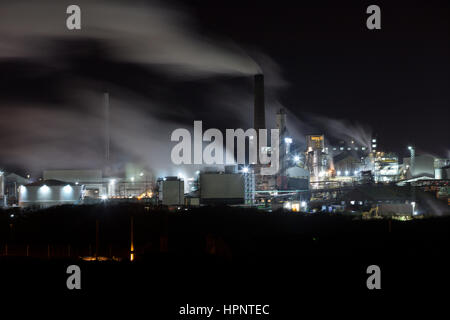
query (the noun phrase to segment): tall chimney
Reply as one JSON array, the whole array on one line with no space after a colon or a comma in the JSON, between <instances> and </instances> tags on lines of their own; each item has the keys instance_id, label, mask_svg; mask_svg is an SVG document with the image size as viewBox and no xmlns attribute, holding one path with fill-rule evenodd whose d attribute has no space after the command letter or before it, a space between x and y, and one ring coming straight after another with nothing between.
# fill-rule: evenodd
<instances>
[{"instance_id":1,"label":"tall chimney","mask_svg":"<svg viewBox=\"0 0 450 320\"><path fill-rule=\"evenodd\" d=\"M264 82L264 78L263 74L256 74L254 77L254 129L258 130L259 129L266 129L265 119L265 115Z\"/></svg>"},{"instance_id":2,"label":"tall chimney","mask_svg":"<svg viewBox=\"0 0 450 320\"><path fill-rule=\"evenodd\" d=\"M104 94L104 98L105 118L105 158L106 164L108 164L110 156L110 114L109 97L109 93L105 92Z\"/></svg>"}]
</instances>

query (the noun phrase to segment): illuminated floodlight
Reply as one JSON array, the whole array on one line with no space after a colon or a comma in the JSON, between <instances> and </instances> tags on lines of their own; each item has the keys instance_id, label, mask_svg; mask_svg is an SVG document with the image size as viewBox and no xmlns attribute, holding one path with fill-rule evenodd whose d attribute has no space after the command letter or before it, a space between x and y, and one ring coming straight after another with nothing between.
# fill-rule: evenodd
<instances>
[{"instance_id":1,"label":"illuminated floodlight","mask_svg":"<svg viewBox=\"0 0 450 320\"><path fill-rule=\"evenodd\" d=\"M63 191L64 193L68 193L72 192L72 187L69 185L67 185L63 187Z\"/></svg>"},{"instance_id":2,"label":"illuminated floodlight","mask_svg":"<svg viewBox=\"0 0 450 320\"><path fill-rule=\"evenodd\" d=\"M296 162L300 161L300 156L296 155L295 157L294 155L294 161Z\"/></svg>"},{"instance_id":3,"label":"illuminated floodlight","mask_svg":"<svg viewBox=\"0 0 450 320\"><path fill-rule=\"evenodd\" d=\"M80 183L77 181L74 183L77 185Z\"/></svg>"},{"instance_id":4,"label":"illuminated floodlight","mask_svg":"<svg viewBox=\"0 0 450 320\"><path fill-rule=\"evenodd\" d=\"M416 202L412 201L414 202L411 202L413 215L416 215L417 213L416 209L415 211L416 207Z\"/></svg>"},{"instance_id":5,"label":"illuminated floodlight","mask_svg":"<svg viewBox=\"0 0 450 320\"><path fill-rule=\"evenodd\" d=\"M134 176L129 179L133 182L135 181L135 180Z\"/></svg>"},{"instance_id":6,"label":"illuminated floodlight","mask_svg":"<svg viewBox=\"0 0 450 320\"><path fill-rule=\"evenodd\" d=\"M117 179L110 179L110 184L115 184L116 180Z\"/></svg>"},{"instance_id":7,"label":"illuminated floodlight","mask_svg":"<svg viewBox=\"0 0 450 320\"><path fill-rule=\"evenodd\" d=\"M44 185L40 187L40 190L44 193L48 193L50 190L50 188L46 185Z\"/></svg>"},{"instance_id":8,"label":"illuminated floodlight","mask_svg":"<svg viewBox=\"0 0 450 320\"><path fill-rule=\"evenodd\" d=\"M101 200L107 200L108 199L107 195L102 195L101 198Z\"/></svg>"},{"instance_id":9,"label":"illuminated floodlight","mask_svg":"<svg viewBox=\"0 0 450 320\"><path fill-rule=\"evenodd\" d=\"M197 174L195 175L199 175L200 173L200 171L198 169L195 173Z\"/></svg>"},{"instance_id":10,"label":"illuminated floodlight","mask_svg":"<svg viewBox=\"0 0 450 320\"><path fill-rule=\"evenodd\" d=\"M142 171L139 175L142 177L143 175L144 177L144 173Z\"/></svg>"},{"instance_id":11,"label":"illuminated floodlight","mask_svg":"<svg viewBox=\"0 0 450 320\"><path fill-rule=\"evenodd\" d=\"M408 150L412 150L414 148L412 146L408 146Z\"/></svg>"},{"instance_id":12,"label":"illuminated floodlight","mask_svg":"<svg viewBox=\"0 0 450 320\"><path fill-rule=\"evenodd\" d=\"M341 171L337 171L337 175L340 176L341 175Z\"/></svg>"},{"instance_id":13,"label":"illuminated floodlight","mask_svg":"<svg viewBox=\"0 0 450 320\"><path fill-rule=\"evenodd\" d=\"M306 201L302 201L301 203L301 207L303 207L303 208L307 206L307 202Z\"/></svg>"},{"instance_id":14,"label":"illuminated floodlight","mask_svg":"<svg viewBox=\"0 0 450 320\"><path fill-rule=\"evenodd\" d=\"M375 143L376 143L377 140L376 139L372 139L372 142Z\"/></svg>"},{"instance_id":15,"label":"illuminated floodlight","mask_svg":"<svg viewBox=\"0 0 450 320\"><path fill-rule=\"evenodd\" d=\"M288 137L287 136L284 140L286 144L291 144L293 142L292 138Z\"/></svg>"},{"instance_id":16,"label":"illuminated floodlight","mask_svg":"<svg viewBox=\"0 0 450 320\"><path fill-rule=\"evenodd\" d=\"M356 169L354 172L354 175L358 175L358 171Z\"/></svg>"},{"instance_id":17,"label":"illuminated floodlight","mask_svg":"<svg viewBox=\"0 0 450 320\"><path fill-rule=\"evenodd\" d=\"M245 167L242 169L243 173L248 173L249 171L248 167Z\"/></svg>"},{"instance_id":18,"label":"illuminated floodlight","mask_svg":"<svg viewBox=\"0 0 450 320\"><path fill-rule=\"evenodd\" d=\"M348 176L349 175L349 171L345 171L345 175Z\"/></svg>"}]
</instances>

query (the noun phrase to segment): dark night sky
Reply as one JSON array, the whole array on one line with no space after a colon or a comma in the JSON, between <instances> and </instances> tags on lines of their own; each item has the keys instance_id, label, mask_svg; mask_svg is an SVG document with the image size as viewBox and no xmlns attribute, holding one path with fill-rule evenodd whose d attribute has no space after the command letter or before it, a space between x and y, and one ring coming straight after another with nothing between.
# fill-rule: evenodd
<instances>
[{"instance_id":1,"label":"dark night sky","mask_svg":"<svg viewBox=\"0 0 450 320\"><path fill-rule=\"evenodd\" d=\"M206 1L163 2L164 7L174 11L170 15L155 13L148 29L143 29L131 19L113 22L126 31L150 33L155 44L147 46L155 55L167 48L173 53L168 60L148 58L145 49L139 54L139 41L119 34L115 42L108 38L112 31L102 38L91 34L76 39L65 31L55 34L46 30L44 35L30 37L34 48L16 56L1 54L5 44L21 42L24 34L10 33L22 26L23 16L14 17L8 22L0 23L0 109L2 115L0 122L0 162L10 166L26 166L28 162L16 159L32 157L44 144L48 149L37 162L46 163L46 156L57 158L62 156L55 150L67 144L78 145L88 141L89 148L77 150L77 155L86 152L86 159L90 159L92 150L102 148L101 138L93 142L88 138L99 134L92 122L72 124L36 136L36 131L47 126L46 121L38 122L43 105L50 118L57 111L79 110L87 89L99 92L106 90L123 101L131 97L140 110L128 122L148 116L162 122L183 123L192 126L193 119L203 119L207 127L232 128L246 125L252 108L251 66L242 71L228 73L228 59L209 55L217 47L230 47L244 56L254 58L266 73L268 104L276 101L298 118L289 120L292 127L298 127L302 134L324 132L332 139L334 126L338 122L344 126L361 127L378 135L381 148L406 156L406 145L413 143L419 152L429 152L450 158L448 122L450 118L450 3L446 1L340 1L303 2L222 0ZM371 3L381 6L382 30L371 31L366 28L366 9ZM135 135L121 135L122 140L114 147L117 153L126 152ZM74 141L75 133L69 132L73 126L84 129L87 135ZM45 10L50 19L71 3L60 3L57 11ZM66 139L48 139L55 132L64 132ZM147 135L145 123L129 126L143 128L136 135ZM242 117L237 115L244 105L250 107ZM65 114L51 122L59 122L73 116ZM28 133L16 137L13 131L19 129ZM133 156L140 159L147 155L137 151ZM94 21L104 21L101 13ZM197 44L201 51L190 51ZM90 12L83 11L83 17L89 16ZM236 65L246 64L245 58ZM121 125L118 130L130 130ZM180 29L173 32L172 24ZM71 159L70 148L65 151ZM34 139L28 144L30 135Z\"/></svg>"},{"instance_id":2,"label":"dark night sky","mask_svg":"<svg viewBox=\"0 0 450 320\"><path fill-rule=\"evenodd\" d=\"M420 150L441 153L449 149L450 89L450 1L322 1L305 4L301 1L285 2L272 2L251 1L242 8L242 1L214 1L207 7L200 1L189 1L199 6L197 12L204 27L229 36L239 42L262 49L279 63L283 74L290 84L280 95L281 101L299 115L309 112L368 124L379 137L380 142L386 149L401 152L404 144L415 143ZM365 8L371 4L379 4L382 12L382 30L370 31L365 26Z\"/></svg>"}]
</instances>

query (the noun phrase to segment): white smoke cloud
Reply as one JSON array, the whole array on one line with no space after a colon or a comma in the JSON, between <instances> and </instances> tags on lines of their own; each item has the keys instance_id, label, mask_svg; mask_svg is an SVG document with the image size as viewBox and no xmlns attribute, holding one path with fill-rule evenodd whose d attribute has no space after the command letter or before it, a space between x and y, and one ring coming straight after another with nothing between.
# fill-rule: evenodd
<instances>
[{"instance_id":1,"label":"white smoke cloud","mask_svg":"<svg viewBox=\"0 0 450 320\"><path fill-rule=\"evenodd\" d=\"M66 15L67 2L48 1L17 1L0 4L0 57L43 57L48 53L43 40L62 39L91 39L104 41L117 59L138 63L160 65L167 71L188 76L198 76L202 74L254 74L260 72L259 67L243 50L232 44L203 37L196 31L190 18L185 12L175 7L169 7L156 3L146 4L112 1L76 1L81 9L81 30L67 30L66 25Z\"/></svg>"}]
</instances>

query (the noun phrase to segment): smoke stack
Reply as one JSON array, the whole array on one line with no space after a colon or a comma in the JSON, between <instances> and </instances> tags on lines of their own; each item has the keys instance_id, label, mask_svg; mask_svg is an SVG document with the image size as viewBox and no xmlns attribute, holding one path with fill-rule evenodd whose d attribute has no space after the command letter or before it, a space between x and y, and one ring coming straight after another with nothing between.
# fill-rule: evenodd
<instances>
[{"instance_id":1,"label":"smoke stack","mask_svg":"<svg viewBox=\"0 0 450 320\"><path fill-rule=\"evenodd\" d=\"M109 93L105 92L104 94L104 98L105 118L105 158L106 164L108 164L110 157L110 114L109 97Z\"/></svg>"},{"instance_id":2,"label":"smoke stack","mask_svg":"<svg viewBox=\"0 0 450 320\"><path fill-rule=\"evenodd\" d=\"M266 129L265 120L265 114L264 81L264 74L258 74L254 76L254 129L258 130L259 129Z\"/></svg>"}]
</instances>

